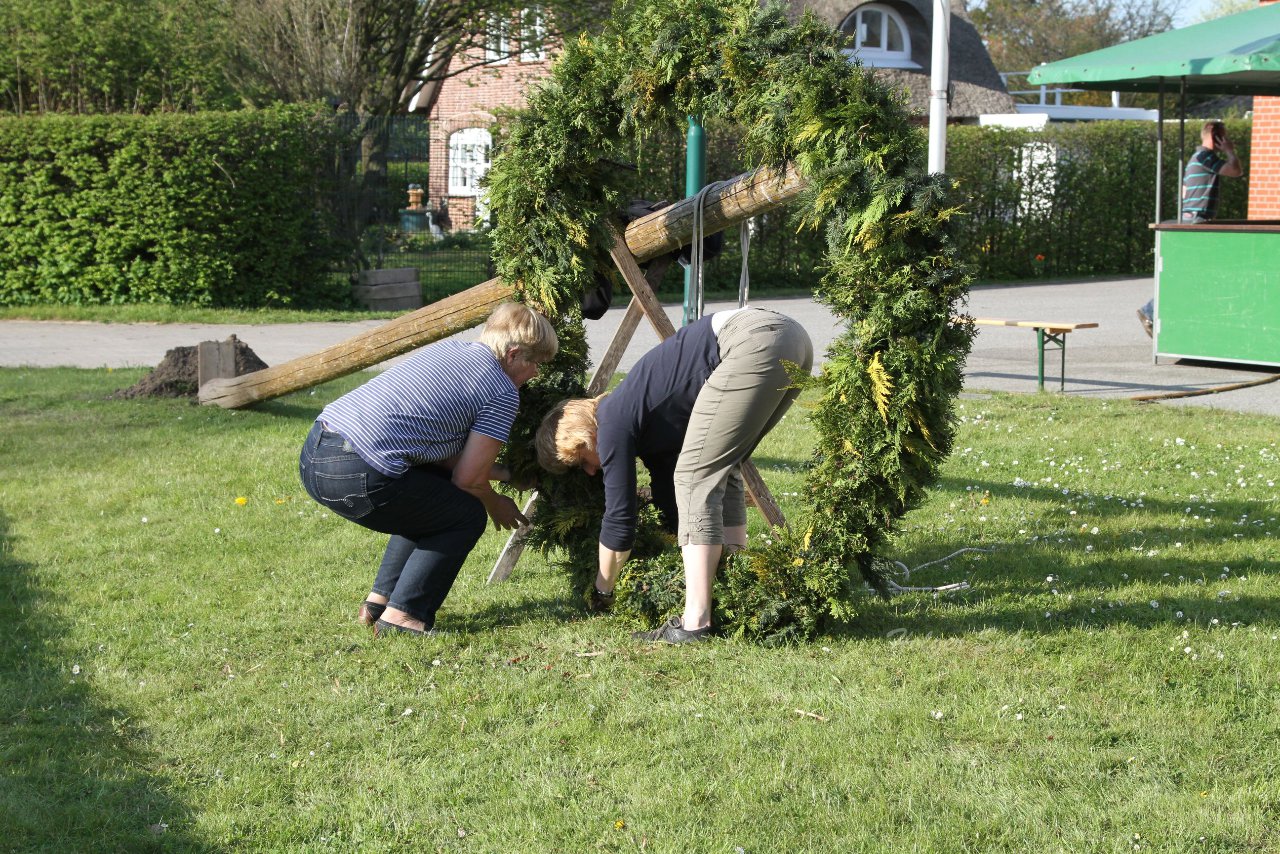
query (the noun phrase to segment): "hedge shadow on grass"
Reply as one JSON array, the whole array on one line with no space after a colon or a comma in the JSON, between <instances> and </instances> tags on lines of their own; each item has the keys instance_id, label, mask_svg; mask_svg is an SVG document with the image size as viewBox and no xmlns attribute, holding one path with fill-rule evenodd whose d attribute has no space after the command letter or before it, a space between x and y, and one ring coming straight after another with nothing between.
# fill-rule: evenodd
<instances>
[{"instance_id":1,"label":"hedge shadow on grass","mask_svg":"<svg viewBox=\"0 0 1280 854\"><path fill-rule=\"evenodd\" d=\"M33 566L13 558L13 535L8 518L0 512L0 716L6 732L0 748L0 843L9 850L122 851L193 849L202 847L182 829L191 826L190 808L167 790L168 782L146 771L160 762L140 748L130 710L103 705L94 698L90 650L72 648L66 641L69 628L52 619L43 604L58 595L37 587Z\"/></svg>"}]
</instances>

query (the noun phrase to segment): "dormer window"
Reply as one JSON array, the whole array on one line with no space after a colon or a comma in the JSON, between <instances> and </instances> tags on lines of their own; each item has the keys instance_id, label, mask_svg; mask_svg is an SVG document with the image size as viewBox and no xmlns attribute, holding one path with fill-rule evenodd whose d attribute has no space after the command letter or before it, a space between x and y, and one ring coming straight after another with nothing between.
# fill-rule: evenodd
<instances>
[{"instance_id":1,"label":"dormer window","mask_svg":"<svg viewBox=\"0 0 1280 854\"><path fill-rule=\"evenodd\" d=\"M918 64L912 61L910 38L905 22L898 12L886 5L873 3L859 7L844 22L841 29L848 39L850 47L846 48L845 53L857 58L866 66L877 67L920 68Z\"/></svg>"}]
</instances>

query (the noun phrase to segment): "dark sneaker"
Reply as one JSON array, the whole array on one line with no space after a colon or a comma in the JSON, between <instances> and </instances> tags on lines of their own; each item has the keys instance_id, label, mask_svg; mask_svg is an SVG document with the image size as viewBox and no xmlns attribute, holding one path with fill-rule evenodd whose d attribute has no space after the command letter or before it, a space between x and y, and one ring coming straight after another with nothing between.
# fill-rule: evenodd
<instances>
[{"instance_id":1,"label":"dark sneaker","mask_svg":"<svg viewBox=\"0 0 1280 854\"><path fill-rule=\"evenodd\" d=\"M604 613L608 612L612 609L617 595L613 591L605 593L597 589L593 584L588 590L586 596L586 602L588 611L592 613Z\"/></svg>"},{"instance_id":2,"label":"dark sneaker","mask_svg":"<svg viewBox=\"0 0 1280 854\"><path fill-rule=\"evenodd\" d=\"M1137 314L1145 332L1149 338L1153 338L1153 326L1151 318L1146 315L1141 309L1137 309Z\"/></svg>"},{"instance_id":3,"label":"dark sneaker","mask_svg":"<svg viewBox=\"0 0 1280 854\"><path fill-rule=\"evenodd\" d=\"M711 624L700 629L690 630L683 629L681 617L674 617L657 629L633 633L633 639L642 641L659 642L670 644L680 644L707 640L711 637L712 629Z\"/></svg>"}]
</instances>

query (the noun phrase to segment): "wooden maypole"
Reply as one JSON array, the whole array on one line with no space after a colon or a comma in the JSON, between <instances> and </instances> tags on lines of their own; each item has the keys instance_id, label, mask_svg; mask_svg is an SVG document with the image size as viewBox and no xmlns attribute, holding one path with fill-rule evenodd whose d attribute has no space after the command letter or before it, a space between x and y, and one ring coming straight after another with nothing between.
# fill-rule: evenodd
<instances>
[{"instance_id":1,"label":"wooden maypole","mask_svg":"<svg viewBox=\"0 0 1280 854\"><path fill-rule=\"evenodd\" d=\"M484 322L495 306L512 297L514 289L499 279L492 279L317 352L243 376L211 380L199 388L199 402L234 409L308 388L364 369ZM703 230L708 235L789 203L805 188L805 182L791 166L782 172L762 168L708 192L703 208ZM686 199L630 223L622 237L629 254L640 264L688 244L692 235L696 199Z\"/></svg>"}]
</instances>

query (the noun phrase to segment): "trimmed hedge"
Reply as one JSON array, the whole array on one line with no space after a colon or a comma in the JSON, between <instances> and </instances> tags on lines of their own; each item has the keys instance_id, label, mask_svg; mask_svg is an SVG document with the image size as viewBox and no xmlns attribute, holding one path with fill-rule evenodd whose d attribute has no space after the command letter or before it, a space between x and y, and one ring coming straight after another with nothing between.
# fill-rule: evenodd
<instances>
[{"instance_id":1,"label":"trimmed hedge","mask_svg":"<svg viewBox=\"0 0 1280 854\"><path fill-rule=\"evenodd\" d=\"M979 280L1007 280L1096 275L1148 275L1152 272L1155 169L1155 124L1148 122L1051 123L1043 132L957 125L948 129L947 170L968 202L955 232L960 255ZM812 288L818 277L826 245L823 235L797 229L784 210L759 218L750 256L753 294L773 287ZM642 195L652 199L677 199L683 196L684 167L683 138L656 133L638 167ZM738 130L710 122L707 127L708 180L722 180L745 170L736 155ZM726 235L724 255L707 265L706 289L737 291L740 260L737 239L732 231ZM1170 122L1165 137L1164 217L1175 218L1179 180L1177 124ZM1247 179L1222 179L1219 218L1240 220L1246 216ZM1249 158L1250 122L1227 121L1228 132L1246 166ZM1187 155L1198 145L1201 119L1187 122Z\"/></svg>"},{"instance_id":2,"label":"trimmed hedge","mask_svg":"<svg viewBox=\"0 0 1280 854\"><path fill-rule=\"evenodd\" d=\"M350 299L345 276L333 274L354 250L329 215L334 199L334 153L349 136L333 118L298 106L247 112L155 115L0 117L0 304L153 302L235 307L343 305ZM961 256L982 281L1089 275L1151 274L1153 245L1155 126L1146 122L1052 124L1042 132L959 126L948 131L948 171L969 201L955 233ZM777 287L812 288L822 273L825 236L795 227L784 210L758 218L751 254L752 290L757 293ZM647 198L673 200L683 195L683 141L681 135L657 133L642 152L637 183ZM733 126L710 122L708 126L709 178L725 179L743 171ZM708 266L708 290L737 290L738 242L730 232L723 256ZM1175 216L1178 187L1177 128L1172 122L1166 129L1165 217ZM1245 217L1247 180L1223 179L1220 217ZM1228 131L1246 165L1249 157L1250 123L1229 120ZM1198 143L1198 120L1187 124L1187 153Z\"/></svg>"},{"instance_id":3,"label":"trimmed hedge","mask_svg":"<svg viewBox=\"0 0 1280 854\"><path fill-rule=\"evenodd\" d=\"M312 307L344 304L350 289L328 272L345 253L325 215L337 129L331 117L302 106L254 111L194 114L12 117L0 118L0 304L66 303L89 304L150 302L235 307L289 306Z\"/></svg>"},{"instance_id":4,"label":"trimmed hedge","mask_svg":"<svg viewBox=\"0 0 1280 854\"><path fill-rule=\"evenodd\" d=\"M958 238L961 253L979 279L1002 280L1060 276L1151 274L1154 240L1150 225L1154 220L1156 127L1153 123L1123 121L1049 125L1043 132L963 126L948 129L947 170L971 201ZM1176 218L1179 183L1177 124L1166 125L1163 200L1164 219ZM1219 219L1243 219L1246 213L1247 180L1222 179ZM1249 156L1250 122L1228 121L1228 133L1246 164ZM1199 145L1200 119L1187 122L1187 156Z\"/></svg>"}]
</instances>

